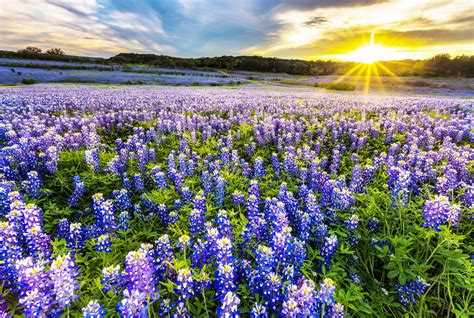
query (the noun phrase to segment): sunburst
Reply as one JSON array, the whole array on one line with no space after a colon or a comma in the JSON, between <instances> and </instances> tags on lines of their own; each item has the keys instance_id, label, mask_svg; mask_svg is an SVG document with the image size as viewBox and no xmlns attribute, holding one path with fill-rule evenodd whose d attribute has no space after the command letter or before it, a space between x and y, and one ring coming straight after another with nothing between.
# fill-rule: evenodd
<instances>
[{"instance_id":1,"label":"sunburst","mask_svg":"<svg viewBox=\"0 0 474 318\"><path fill-rule=\"evenodd\" d=\"M370 90L372 81L374 77L383 90L385 89L380 74L382 72L396 79L400 82L402 82L387 66L383 65L383 60L387 60L396 52L390 47L375 43L375 33L372 31L369 44L364 45L352 52L345 54L345 59L356 62L358 63L335 81L340 82L350 76L354 76L358 82L361 77L364 77L363 82L363 93L367 95Z\"/></svg>"}]
</instances>

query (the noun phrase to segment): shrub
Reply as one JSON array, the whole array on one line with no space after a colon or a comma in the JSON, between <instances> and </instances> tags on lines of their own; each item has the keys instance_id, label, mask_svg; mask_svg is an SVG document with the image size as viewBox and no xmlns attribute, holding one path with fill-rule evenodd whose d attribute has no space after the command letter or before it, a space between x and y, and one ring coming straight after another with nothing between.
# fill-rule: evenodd
<instances>
[{"instance_id":1,"label":"shrub","mask_svg":"<svg viewBox=\"0 0 474 318\"><path fill-rule=\"evenodd\" d=\"M329 90L348 91L354 91L356 87L354 84L350 83L341 82L339 83L315 83L314 87L321 87Z\"/></svg>"},{"instance_id":2,"label":"shrub","mask_svg":"<svg viewBox=\"0 0 474 318\"><path fill-rule=\"evenodd\" d=\"M37 82L34 79L30 78L25 78L21 80L21 83L27 85L35 84Z\"/></svg>"}]
</instances>

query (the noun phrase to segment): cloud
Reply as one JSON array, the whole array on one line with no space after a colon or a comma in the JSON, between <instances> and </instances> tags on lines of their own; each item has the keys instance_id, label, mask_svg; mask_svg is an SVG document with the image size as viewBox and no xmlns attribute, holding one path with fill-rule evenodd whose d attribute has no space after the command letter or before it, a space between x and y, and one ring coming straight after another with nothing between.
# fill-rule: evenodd
<instances>
[{"instance_id":1,"label":"cloud","mask_svg":"<svg viewBox=\"0 0 474 318\"><path fill-rule=\"evenodd\" d=\"M309 10L317 8L338 7L343 7L366 6L381 3L389 1L390 0L285 0L280 3L281 7L286 9Z\"/></svg>"},{"instance_id":2,"label":"cloud","mask_svg":"<svg viewBox=\"0 0 474 318\"><path fill-rule=\"evenodd\" d=\"M17 50L29 44L45 48L61 46L67 53L106 56L122 52L169 54L181 56L209 56L247 54L259 54L273 56L305 58L342 54L358 47L368 40L371 32L375 30L377 41L401 50L411 47L419 51L422 46L443 48L446 44L461 50L467 47L470 33L474 28L472 13L472 4L464 0L417 1L409 0L245 0L233 1L213 0L168 0L164 1L148 0L19 0L7 4L5 0L0 3L0 42L3 49Z\"/></svg>"},{"instance_id":3,"label":"cloud","mask_svg":"<svg viewBox=\"0 0 474 318\"><path fill-rule=\"evenodd\" d=\"M293 8L301 7L297 10L276 10L275 19L280 22L281 27L272 38L265 42L248 47L246 52L250 54L255 53L271 56L294 57L308 59L322 57L340 56L350 52L369 42L371 32L375 31L378 43L392 47L394 51L401 51L418 50L422 46L441 49L456 53L465 53L470 36L472 43L473 26L465 24L461 28L453 23L461 23L460 19L453 21L453 17L466 16L466 12L470 12L470 5L464 1L460 0L439 3L434 6L428 1L394 0L390 1L365 1L345 3L351 7L339 7L342 3L333 3L333 7L315 7L311 10L310 1L296 1ZM451 50L448 45L459 44Z\"/></svg>"},{"instance_id":4,"label":"cloud","mask_svg":"<svg viewBox=\"0 0 474 318\"><path fill-rule=\"evenodd\" d=\"M303 25L307 27L313 27L318 26L327 22L328 21L327 18L323 17L322 17L317 16L313 17L309 20L305 21Z\"/></svg>"}]
</instances>

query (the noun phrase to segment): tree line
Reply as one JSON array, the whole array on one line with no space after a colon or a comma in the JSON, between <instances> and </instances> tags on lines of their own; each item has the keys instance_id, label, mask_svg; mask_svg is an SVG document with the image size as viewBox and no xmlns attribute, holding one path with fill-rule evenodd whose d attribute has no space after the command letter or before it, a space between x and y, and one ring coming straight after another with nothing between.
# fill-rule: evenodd
<instances>
[{"instance_id":1,"label":"tree line","mask_svg":"<svg viewBox=\"0 0 474 318\"><path fill-rule=\"evenodd\" d=\"M82 57L66 55L60 48L52 48L43 53L41 49L34 47L29 47L16 52L8 51L0 51L0 57L13 58L54 60L71 62L105 64L141 64L153 67L188 69L223 69L233 71L265 72L274 73L285 73L295 75L339 75L346 74L352 70L365 66L352 62L347 62L328 60L318 60L310 61L295 59L286 59L256 56L232 56L185 58L163 55L128 53L121 53L109 58ZM382 61L383 67L377 67L379 75L416 76L434 77L441 76L474 77L474 56L460 56L452 57L448 54L440 54L431 58L420 60ZM357 70L352 74L357 75Z\"/></svg>"}]
</instances>

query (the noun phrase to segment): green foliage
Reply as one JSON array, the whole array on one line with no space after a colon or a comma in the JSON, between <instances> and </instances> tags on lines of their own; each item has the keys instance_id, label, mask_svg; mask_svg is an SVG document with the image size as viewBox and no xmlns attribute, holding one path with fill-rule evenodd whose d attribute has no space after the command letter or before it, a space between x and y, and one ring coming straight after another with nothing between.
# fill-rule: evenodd
<instances>
[{"instance_id":1,"label":"green foliage","mask_svg":"<svg viewBox=\"0 0 474 318\"><path fill-rule=\"evenodd\" d=\"M348 91L354 91L356 87L354 84L345 82L335 82L331 83L315 83L315 86L325 88L329 90Z\"/></svg>"},{"instance_id":2,"label":"green foliage","mask_svg":"<svg viewBox=\"0 0 474 318\"><path fill-rule=\"evenodd\" d=\"M25 78L21 80L21 83L27 85L31 85L36 83L36 81L34 79L30 78Z\"/></svg>"}]
</instances>

